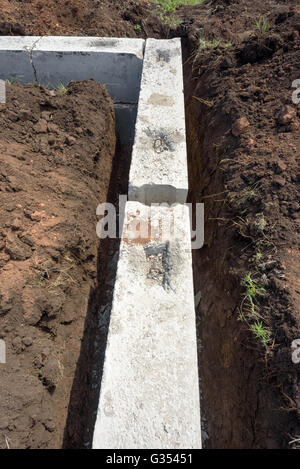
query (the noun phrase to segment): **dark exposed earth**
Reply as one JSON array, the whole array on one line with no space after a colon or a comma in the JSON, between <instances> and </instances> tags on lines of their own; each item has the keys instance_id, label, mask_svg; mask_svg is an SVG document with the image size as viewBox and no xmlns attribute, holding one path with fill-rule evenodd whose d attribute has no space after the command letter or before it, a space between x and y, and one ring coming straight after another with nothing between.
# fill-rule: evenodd
<instances>
[{"instance_id":1,"label":"dark exposed earth","mask_svg":"<svg viewBox=\"0 0 300 469\"><path fill-rule=\"evenodd\" d=\"M300 78L300 7L298 1L218 0L205 1L200 5L182 7L167 15L149 1L81 1L2 0L0 8L0 30L2 35L76 35L130 37L182 38L183 49L188 159L190 179L189 201L205 203L205 243L203 249L193 252L195 294L201 290L201 299L197 307L204 446L208 448L300 448L300 363L292 360L292 341L300 339L299 274L299 203L300 103L292 99L292 83ZM1 190L0 229L0 334L8 344L9 370L1 365L0 448L44 448L83 447L86 421L86 392L73 385L86 319L95 316L99 305L96 292L105 276L100 268L98 243L95 230L95 206L106 199L114 174L115 133L112 105L102 85L90 80L69 85L69 94L54 93L38 85L9 84L7 105L0 105ZM89 386L89 374L77 382L81 387Z\"/></svg>"},{"instance_id":2,"label":"dark exposed earth","mask_svg":"<svg viewBox=\"0 0 300 469\"><path fill-rule=\"evenodd\" d=\"M6 365L1 365L0 396L0 414L1 448L37 448L60 447L63 440L68 408L69 396L73 383L86 316L91 313L97 282L97 261L99 241L95 229L89 228L96 225L96 206L106 201L115 149L115 135L113 105L105 88L93 80L71 83L66 95L37 85L7 84L7 103L0 108L0 184L1 198L0 221L0 297L1 303L0 322L1 338L5 340L7 351Z\"/></svg>"}]
</instances>

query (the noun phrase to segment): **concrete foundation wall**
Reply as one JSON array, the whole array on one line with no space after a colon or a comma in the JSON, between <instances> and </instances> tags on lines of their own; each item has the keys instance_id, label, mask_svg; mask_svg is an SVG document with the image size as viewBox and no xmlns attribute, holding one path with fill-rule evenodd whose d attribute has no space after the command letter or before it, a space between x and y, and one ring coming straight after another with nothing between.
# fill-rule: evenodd
<instances>
[{"instance_id":1,"label":"concrete foundation wall","mask_svg":"<svg viewBox=\"0 0 300 469\"><path fill-rule=\"evenodd\" d=\"M184 204L187 196L188 184L181 46L180 39L161 41L148 39L146 45L129 182L129 197L131 201L127 203L117 271L98 410L94 432L93 448L130 449L170 449L201 448L200 409L195 317L189 210ZM154 203L176 204L172 207L153 207Z\"/></svg>"},{"instance_id":2,"label":"concrete foundation wall","mask_svg":"<svg viewBox=\"0 0 300 469\"><path fill-rule=\"evenodd\" d=\"M135 139L132 155L132 161L129 180L129 199L139 201L146 204L165 202L171 204L175 202L185 203L188 191L188 182L184 104L182 63L180 39L176 38L171 40L162 40L148 39L146 44L136 126Z\"/></svg>"},{"instance_id":3,"label":"concrete foundation wall","mask_svg":"<svg viewBox=\"0 0 300 469\"><path fill-rule=\"evenodd\" d=\"M72 80L82 80L88 78L93 78L106 86L115 104L116 118L116 125L122 143L131 143L133 139L137 105L138 103L145 41L141 39L127 39L84 37L5 37L0 37L0 79L7 80L16 80L22 83L33 83L37 81L46 86L54 88L60 83L67 84Z\"/></svg>"},{"instance_id":4,"label":"concrete foundation wall","mask_svg":"<svg viewBox=\"0 0 300 469\"><path fill-rule=\"evenodd\" d=\"M125 219L116 279L99 405L93 444L93 448L113 448L118 449L143 448L200 448L201 443L197 356L189 216L188 207L181 205L171 208L146 206L135 202L128 202L126 206ZM141 225L142 237L133 240L134 226ZM162 234L163 223L169 223L171 233Z\"/></svg>"}]
</instances>

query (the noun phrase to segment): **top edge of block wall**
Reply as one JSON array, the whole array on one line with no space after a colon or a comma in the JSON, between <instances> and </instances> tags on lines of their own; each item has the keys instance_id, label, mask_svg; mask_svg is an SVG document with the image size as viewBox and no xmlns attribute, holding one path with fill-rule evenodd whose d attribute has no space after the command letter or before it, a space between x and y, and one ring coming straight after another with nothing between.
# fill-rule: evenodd
<instances>
[{"instance_id":1,"label":"top edge of block wall","mask_svg":"<svg viewBox=\"0 0 300 469\"><path fill-rule=\"evenodd\" d=\"M37 51L74 52L100 52L132 54L137 56L138 58L143 59L145 39L125 38L89 37L63 36L0 36L0 50L22 50Z\"/></svg>"}]
</instances>

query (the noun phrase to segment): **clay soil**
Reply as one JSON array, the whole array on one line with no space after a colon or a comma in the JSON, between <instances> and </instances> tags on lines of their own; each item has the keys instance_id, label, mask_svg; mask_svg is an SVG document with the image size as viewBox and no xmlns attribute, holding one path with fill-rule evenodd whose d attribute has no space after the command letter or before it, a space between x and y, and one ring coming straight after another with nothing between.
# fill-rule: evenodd
<instances>
[{"instance_id":1,"label":"clay soil","mask_svg":"<svg viewBox=\"0 0 300 469\"><path fill-rule=\"evenodd\" d=\"M195 293L202 292L197 309L204 445L208 448L298 448L300 435L300 364L292 361L292 342L300 338L299 275L299 197L300 105L292 101L292 82L300 77L300 9L297 1L211 0L192 7L182 7L167 17L148 2L131 1L65 2L18 1L3 1L0 9L2 34L57 34L140 37L182 37L183 45L188 157L190 178L190 201L205 203L205 243L203 248L193 252ZM31 332L25 334L16 327L26 304L28 287L23 282L28 275L18 269L30 259L10 259L14 249L26 256L33 247L23 242L23 223L13 221L23 214L24 194L17 190L5 191L2 212L6 217L1 226L4 233L3 266L13 265L12 283L5 288L5 296L24 291L25 299L18 293L11 303L14 307L3 314L17 369L8 374L2 385L11 409L1 412L3 438L8 437L13 447L60 447L63 424L56 424L55 413L68 406L67 391L63 396L59 382L63 383L60 354L65 340L65 331L75 326L56 319L49 321L51 310L34 325L26 324ZM85 419L74 417L85 413L82 396L89 395L81 388L92 386L88 378L74 381L64 446L83 447ZM43 219L31 220L30 216L46 210L38 204L44 202L49 214L56 211L49 181L39 182L39 191L44 190L45 201L37 199L37 172L27 195L33 204L25 218L26 224L32 223L32 230L42 227ZM51 274L43 266L33 287L44 293L39 301L46 302L60 271ZM59 264L64 268L76 265L75 258L68 246L72 231L70 227L64 230ZM28 363L34 358L31 350L39 347L39 337L52 344L47 357ZM73 296L76 289L69 280L68 291L61 296L76 305L88 294ZM21 161L6 150L1 169ZM77 345L74 339L66 348L75 366ZM16 381L23 375L38 384L35 395L32 385ZM17 155L24 126L20 126L14 144ZM62 213L64 220L75 216L73 206ZM13 173L9 173L1 184L14 184ZM21 185L30 175L31 166L27 164ZM34 129L28 138L32 146L38 135ZM75 279L81 288L91 284L82 282L77 272ZM261 327L264 335L256 336L253 327ZM18 396L18 388L32 391ZM95 258L89 260L90 269L95 269ZM12 118L6 116L6 123L16 126ZM59 176L58 170L51 169L55 181ZM69 371L69 389L75 376ZM38 152L31 160L46 157ZM20 193L23 197L18 203L13 198ZM89 303L97 309L97 300ZM82 184L88 181L85 176L80 179ZM16 202L23 206L17 211ZM42 240L46 233L39 231ZM254 26L261 19L261 27ZM254 295L249 297L250 286ZM83 245L79 239L77 249Z\"/></svg>"},{"instance_id":2,"label":"clay soil","mask_svg":"<svg viewBox=\"0 0 300 469\"><path fill-rule=\"evenodd\" d=\"M96 233L96 206L106 201L115 149L115 131L113 106L105 88L92 80L70 83L67 94L51 91L38 85L7 84L7 103L0 108L0 188L1 198L0 221L1 228L0 237L0 291L1 307L0 322L1 338L5 341L7 349L6 364L1 366L0 395L0 448L58 448L62 446L67 418L69 399L80 353L86 318L93 314L98 283L97 263L99 243Z\"/></svg>"}]
</instances>

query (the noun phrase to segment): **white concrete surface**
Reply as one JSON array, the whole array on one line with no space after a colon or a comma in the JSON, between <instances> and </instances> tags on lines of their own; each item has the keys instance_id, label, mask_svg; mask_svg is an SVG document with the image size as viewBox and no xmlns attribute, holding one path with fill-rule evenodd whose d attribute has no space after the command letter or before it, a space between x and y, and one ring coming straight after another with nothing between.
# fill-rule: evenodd
<instances>
[{"instance_id":1,"label":"white concrete surface","mask_svg":"<svg viewBox=\"0 0 300 469\"><path fill-rule=\"evenodd\" d=\"M90 36L92 37L82 36L78 37L74 36L35 36L34 38L39 40L35 47L35 50L45 51L53 51L72 52L76 51L81 52L101 52L122 54L129 55L134 55L141 60L143 60L144 39L134 38L124 38L102 37Z\"/></svg>"},{"instance_id":2,"label":"white concrete surface","mask_svg":"<svg viewBox=\"0 0 300 469\"><path fill-rule=\"evenodd\" d=\"M0 103L5 104L6 102L6 82L4 80L0 80Z\"/></svg>"},{"instance_id":3,"label":"white concrete surface","mask_svg":"<svg viewBox=\"0 0 300 469\"><path fill-rule=\"evenodd\" d=\"M93 448L126 449L138 448L173 449L201 447L200 417L196 339L189 213L188 207L180 204L173 208L151 207L135 202L128 202L125 211L125 221L121 244L108 337L98 411L93 440ZM151 219L154 228L143 235L143 239L133 239L133 226L149 227ZM168 219L176 232L162 236L161 228Z\"/></svg>"},{"instance_id":4,"label":"white concrete surface","mask_svg":"<svg viewBox=\"0 0 300 469\"><path fill-rule=\"evenodd\" d=\"M141 39L88 37L41 36L1 36L0 41L0 79L17 80L23 83L33 83L37 81L42 84L54 88L60 83L67 85L71 80L82 80L88 78L92 78L105 85L115 104L116 118L116 126L121 138L121 143L131 143L133 139L143 60L144 46L145 41Z\"/></svg>"},{"instance_id":5,"label":"white concrete surface","mask_svg":"<svg viewBox=\"0 0 300 469\"><path fill-rule=\"evenodd\" d=\"M176 202L185 203L188 191L188 178L186 148L185 121L181 43L180 38L168 40L147 39L146 44L136 126L135 139L133 150L129 181L129 199L138 201L146 204L166 202L170 204Z\"/></svg>"}]
</instances>

